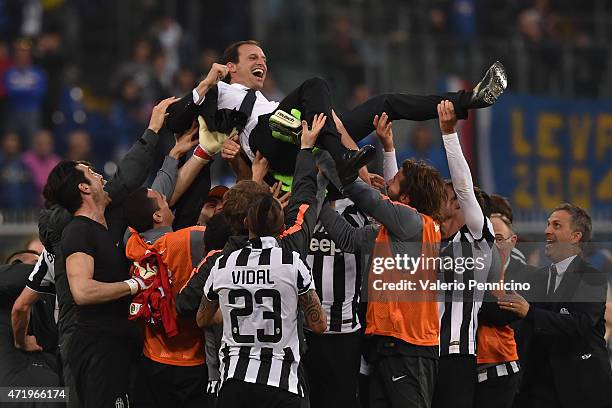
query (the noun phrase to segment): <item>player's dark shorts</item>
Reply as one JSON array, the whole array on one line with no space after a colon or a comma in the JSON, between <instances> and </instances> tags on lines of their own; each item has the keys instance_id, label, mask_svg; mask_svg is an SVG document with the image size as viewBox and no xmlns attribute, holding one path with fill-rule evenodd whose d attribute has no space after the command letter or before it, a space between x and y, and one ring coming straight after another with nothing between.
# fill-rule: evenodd
<instances>
[{"instance_id":1,"label":"player's dark shorts","mask_svg":"<svg viewBox=\"0 0 612 408\"><path fill-rule=\"evenodd\" d=\"M361 353L362 332L349 333L317 335L307 331L306 335L308 350L302 361L306 369L310 390L310 401L312 407L353 407L358 405L357 400L358 379Z\"/></svg>"},{"instance_id":2,"label":"player's dark shorts","mask_svg":"<svg viewBox=\"0 0 612 408\"><path fill-rule=\"evenodd\" d=\"M129 399L128 394L130 378L130 349L125 338L98 333L90 333L77 329L73 334L69 345L68 362L73 373L81 405L86 408L97 407L104 407L129 406Z\"/></svg>"},{"instance_id":3,"label":"player's dark shorts","mask_svg":"<svg viewBox=\"0 0 612 408\"><path fill-rule=\"evenodd\" d=\"M472 355L467 355L453 354L451 355L441 356L439 360L439 368L432 406L434 408L443 408L449 406L460 408L470 407L474 407L474 395L477 382L477 363L476 356Z\"/></svg>"},{"instance_id":4,"label":"player's dark shorts","mask_svg":"<svg viewBox=\"0 0 612 408\"><path fill-rule=\"evenodd\" d=\"M370 408L388 407L397 408L427 408L431 407L432 400L438 367L438 346L420 346L412 345L391 337L376 336L371 340L370 363Z\"/></svg>"},{"instance_id":5,"label":"player's dark shorts","mask_svg":"<svg viewBox=\"0 0 612 408\"><path fill-rule=\"evenodd\" d=\"M270 408L274 407L293 408L300 408L302 399L298 395L279 388L267 385L251 383L233 379L228 379L222 386L217 402L217 408Z\"/></svg>"},{"instance_id":6,"label":"player's dark shorts","mask_svg":"<svg viewBox=\"0 0 612 408\"><path fill-rule=\"evenodd\" d=\"M139 365L135 370L136 384L133 394L133 406L141 406L162 408L175 406L185 408L206 408L206 392L208 372L204 364L193 366L174 366L157 362L142 356Z\"/></svg>"}]
</instances>

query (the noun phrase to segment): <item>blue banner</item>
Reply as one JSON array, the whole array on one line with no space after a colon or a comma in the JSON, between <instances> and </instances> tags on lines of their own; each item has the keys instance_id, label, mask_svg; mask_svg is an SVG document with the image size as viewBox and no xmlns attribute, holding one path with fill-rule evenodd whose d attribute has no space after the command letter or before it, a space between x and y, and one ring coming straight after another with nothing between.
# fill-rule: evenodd
<instances>
[{"instance_id":1,"label":"blue banner","mask_svg":"<svg viewBox=\"0 0 612 408\"><path fill-rule=\"evenodd\" d=\"M569 202L591 210L611 209L612 203L612 100L572 100L504 94L492 108L478 113L479 146L479 167L482 184L488 190L509 197L516 210L548 210L563 202Z\"/></svg>"}]
</instances>

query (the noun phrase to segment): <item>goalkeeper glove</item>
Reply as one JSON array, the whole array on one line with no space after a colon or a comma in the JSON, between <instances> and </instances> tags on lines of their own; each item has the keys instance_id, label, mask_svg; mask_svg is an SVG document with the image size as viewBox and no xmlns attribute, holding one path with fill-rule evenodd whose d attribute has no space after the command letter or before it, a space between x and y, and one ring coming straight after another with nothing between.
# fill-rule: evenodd
<instances>
[{"instance_id":1,"label":"goalkeeper glove","mask_svg":"<svg viewBox=\"0 0 612 408\"><path fill-rule=\"evenodd\" d=\"M124 281L129 285L131 294L133 295L141 291L148 289L153 283L155 279L157 272L156 268L149 265L149 263L145 263L144 267L139 264L138 262L134 262L134 266L132 274L132 278Z\"/></svg>"},{"instance_id":2,"label":"goalkeeper glove","mask_svg":"<svg viewBox=\"0 0 612 408\"><path fill-rule=\"evenodd\" d=\"M199 130L199 143L194 152L194 156L202 159L211 161L213 156L221 150L225 141L237 133L235 127L230 134L209 130L205 120L202 116L198 116Z\"/></svg>"}]
</instances>

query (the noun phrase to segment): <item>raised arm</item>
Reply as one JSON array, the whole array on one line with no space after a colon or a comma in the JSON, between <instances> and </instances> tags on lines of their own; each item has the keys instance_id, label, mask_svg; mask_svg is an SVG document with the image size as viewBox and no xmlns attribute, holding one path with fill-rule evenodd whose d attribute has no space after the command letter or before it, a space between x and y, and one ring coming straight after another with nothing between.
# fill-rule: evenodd
<instances>
[{"instance_id":1,"label":"raised arm","mask_svg":"<svg viewBox=\"0 0 612 408\"><path fill-rule=\"evenodd\" d=\"M389 232L401 240L409 240L421 234L422 222L421 217L416 210L404 204L390 200L375 189L359 180L345 187L344 191L360 210L372 217L387 228Z\"/></svg>"},{"instance_id":2,"label":"raised arm","mask_svg":"<svg viewBox=\"0 0 612 408\"><path fill-rule=\"evenodd\" d=\"M171 197L175 189L175 185L177 184L178 170L178 164L180 159L197 144L197 140L192 140L197 130L197 126L195 124L186 132L175 138L175 144L166 157L150 188L161 193L167 197Z\"/></svg>"},{"instance_id":3,"label":"raised arm","mask_svg":"<svg viewBox=\"0 0 612 408\"><path fill-rule=\"evenodd\" d=\"M181 133L187 130L200 113L202 103L209 92L218 92L216 85L227 73L227 66L215 63L205 78L189 93L185 95L175 104L169 110L169 114L167 126L173 133Z\"/></svg>"},{"instance_id":4,"label":"raised arm","mask_svg":"<svg viewBox=\"0 0 612 408\"><path fill-rule=\"evenodd\" d=\"M340 135L341 142L344 146L350 150L358 150L359 147L351 135L349 134L340 118L336 114L335 110L332 109L332 114L337 130ZM362 166L359 170L358 174L361 179L367 182L369 181L369 174L367 166Z\"/></svg>"},{"instance_id":5,"label":"raised arm","mask_svg":"<svg viewBox=\"0 0 612 408\"><path fill-rule=\"evenodd\" d=\"M460 205L467 226L474 238L478 239L482 238L482 233L484 226L485 219L483 213L475 195L471 173L467 162L463 154L456 129L457 120L453 104L449 101L442 101L438 106L439 121L450 172L453 187Z\"/></svg>"},{"instance_id":6,"label":"raised arm","mask_svg":"<svg viewBox=\"0 0 612 408\"><path fill-rule=\"evenodd\" d=\"M377 233L378 229L377 226L369 225L359 228L353 226L343 217L334 210L327 202L323 207L319 215L319 220L324 227L328 234L339 248L345 252L354 253L362 250L362 245L367 242L371 242Z\"/></svg>"},{"instance_id":7,"label":"raised arm","mask_svg":"<svg viewBox=\"0 0 612 408\"><path fill-rule=\"evenodd\" d=\"M376 133L383 147L383 176L385 181L388 182L395 176L398 170L398 166L395 152L393 136L392 123L387 115L384 111L379 118L377 114L374 119L373 123L376 128Z\"/></svg>"},{"instance_id":8,"label":"raised arm","mask_svg":"<svg viewBox=\"0 0 612 408\"><path fill-rule=\"evenodd\" d=\"M141 137L131 148L120 162L117 171L104 187L108 193L112 201L111 205L116 206L121 205L123 201L128 195L145 182L152 164L159 138L159 133L164 123L167 108L173 103L177 101L177 98L167 98L154 107L150 121L149 126Z\"/></svg>"},{"instance_id":9,"label":"raised arm","mask_svg":"<svg viewBox=\"0 0 612 408\"><path fill-rule=\"evenodd\" d=\"M282 246L300 253L304 258L307 254L310 238L318 217L317 182L317 176L314 157L312 151L319 133L326 119L325 114L315 115L313 122L312 130L308 129L305 121L302 122L303 128L301 143L302 148L298 154L293 180L291 196L285 211L285 223L286 229L280 236Z\"/></svg>"},{"instance_id":10,"label":"raised arm","mask_svg":"<svg viewBox=\"0 0 612 408\"><path fill-rule=\"evenodd\" d=\"M166 156L162 165L158 171L156 177L151 185L151 189L159 192L169 198L173 193L176 182L178 171L178 159L177 159L169 155Z\"/></svg>"},{"instance_id":11,"label":"raised arm","mask_svg":"<svg viewBox=\"0 0 612 408\"><path fill-rule=\"evenodd\" d=\"M191 156L179 170L176 186L173 193L169 204L172 206L176 203L192 184L201 171L209 162L209 161L199 158L195 156Z\"/></svg>"}]
</instances>

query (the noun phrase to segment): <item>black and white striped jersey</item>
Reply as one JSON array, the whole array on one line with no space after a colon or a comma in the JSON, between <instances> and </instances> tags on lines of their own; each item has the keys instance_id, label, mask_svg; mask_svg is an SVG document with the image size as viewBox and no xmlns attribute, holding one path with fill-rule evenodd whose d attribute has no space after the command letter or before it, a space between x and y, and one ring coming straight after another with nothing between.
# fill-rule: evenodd
<instances>
[{"instance_id":1,"label":"black and white striped jersey","mask_svg":"<svg viewBox=\"0 0 612 408\"><path fill-rule=\"evenodd\" d=\"M300 359L298 333L298 297L314 287L310 272L297 252L281 248L272 236L253 240L244 248L218 258L212 269L204 287L204 294L210 301L218 301L223 318L223 337L220 351L221 367L221 382L230 378L277 387L303 396L302 387L298 380L298 366Z\"/></svg>"},{"instance_id":2,"label":"black and white striped jersey","mask_svg":"<svg viewBox=\"0 0 612 408\"><path fill-rule=\"evenodd\" d=\"M311 269L317 292L327 316L327 328L326 333L348 333L358 331L361 327L357 311L359 303L362 278L362 274L359 254L343 252L330 237L321 223L317 223L311 239L307 262ZM343 217L354 227L359 228L369 223L365 215L358 210L356 206L352 205L342 211Z\"/></svg>"},{"instance_id":3,"label":"black and white striped jersey","mask_svg":"<svg viewBox=\"0 0 612 408\"><path fill-rule=\"evenodd\" d=\"M440 355L459 354L476 355L476 340L478 324L478 315L484 296L484 291L469 287L469 281L481 283L492 281L499 278L490 273L493 259L494 234L492 225L489 219L485 217L482 235L480 239L476 240L467 226L463 226L452 238L442 243L442 249L440 255L443 260L448 257L452 258L452 263L442 262L442 267L439 272L439 280L446 283L454 283L455 285L443 293L444 298L438 303L438 309L440 321ZM466 284L463 290L458 289L458 283ZM468 258L474 260L467 265ZM446 267L453 264L452 268Z\"/></svg>"},{"instance_id":4,"label":"black and white striped jersey","mask_svg":"<svg viewBox=\"0 0 612 408\"><path fill-rule=\"evenodd\" d=\"M44 249L39 258L32 272L29 276L26 286L35 292L56 295L55 286L55 267L54 269L55 256Z\"/></svg>"}]
</instances>

